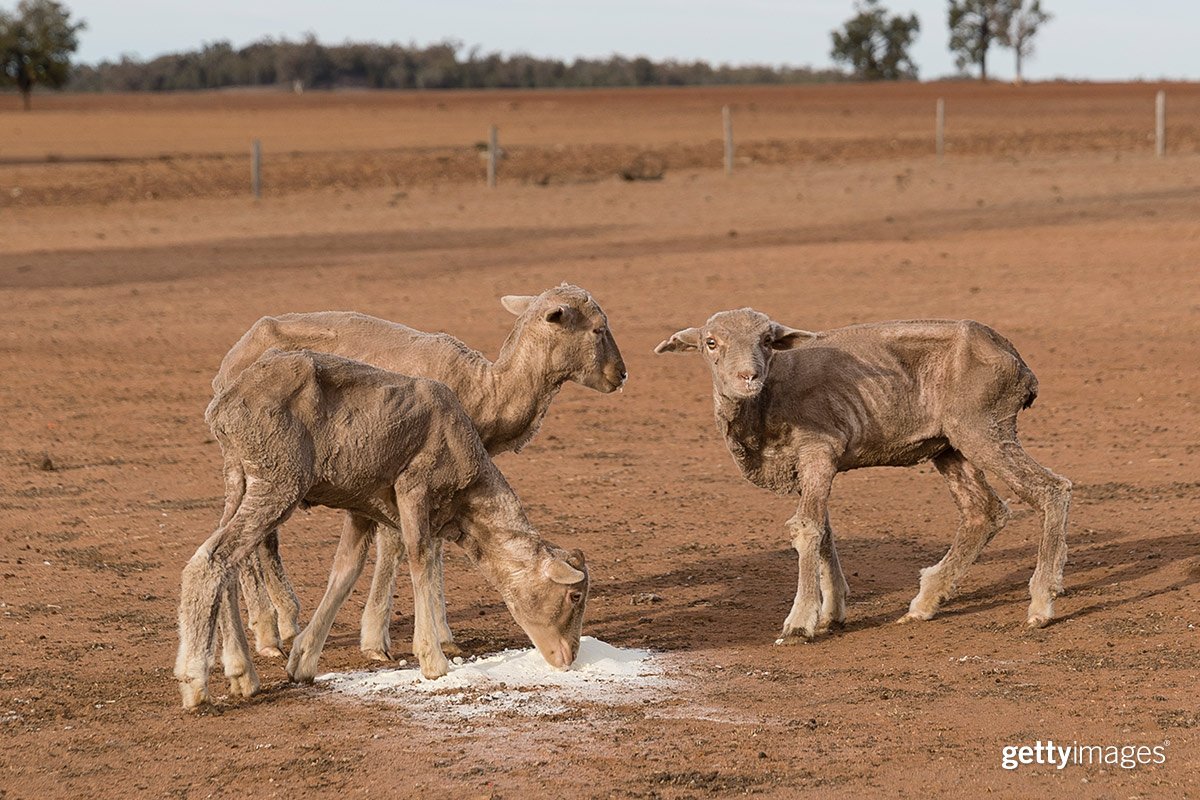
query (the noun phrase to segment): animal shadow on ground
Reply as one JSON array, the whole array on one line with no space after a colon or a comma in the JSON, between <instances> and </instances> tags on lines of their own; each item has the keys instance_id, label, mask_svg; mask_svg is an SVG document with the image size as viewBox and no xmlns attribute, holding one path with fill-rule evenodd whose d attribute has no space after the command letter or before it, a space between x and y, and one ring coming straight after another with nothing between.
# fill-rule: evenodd
<instances>
[{"instance_id":1,"label":"animal shadow on ground","mask_svg":"<svg viewBox=\"0 0 1200 800\"><path fill-rule=\"evenodd\" d=\"M1089 531L1077 537L1085 540L1072 542L1064 579L1064 602L1059 602L1057 622L1069 619L1079 619L1200 583L1200 560L1184 568L1182 577L1172 582L1144 588L1136 594L1126 596L1120 593L1120 586L1133 584L1185 561L1194 554L1194 536L1190 534L1165 534L1151 538L1125 539L1126 531ZM949 602L941 615L952 616L976 613L1004 604L1006 587L1021 589L1029 574L1017 569L986 587L958 595ZM1102 601L1082 606L1070 598L1106 594Z\"/></svg>"},{"instance_id":2,"label":"animal shadow on ground","mask_svg":"<svg viewBox=\"0 0 1200 800\"><path fill-rule=\"evenodd\" d=\"M756 645L773 641L791 603L796 584L796 554L789 547L689 558L686 551L678 554L676 566L666 572L611 582L595 578L592 592L608 599L603 612L591 615L585 627L593 635L668 649L699 649L736 645ZM1174 566L1192 554L1193 537L1186 534L1167 534L1150 538L1131 538L1128 531L1089 531L1074 535L1057 620L1086 617L1200 582L1200 563L1184 571L1186 577L1130 594L1110 587L1138 583ZM852 588L844 634L890 624L900 617L918 588L919 570L938 562L945 550L927 539L917 543L900 535L855 542L851 535L838 544L843 566ZM1036 542L988 549L963 582L970 586L974 574L997 562L1013 566L1002 577L955 595L944 604L938 618L961 618L1000 607L1013 606L1013 628L1023 625L1028 583L1036 561ZM895 607L864 616L869 601L896 596ZM1104 593L1102 601L1081 606L1075 598ZM662 601L634 604L636 599L658 596Z\"/></svg>"},{"instance_id":3,"label":"animal shadow on ground","mask_svg":"<svg viewBox=\"0 0 1200 800\"><path fill-rule=\"evenodd\" d=\"M796 552L785 546L751 549L740 542L713 546L677 547L669 552L674 566L666 571L608 581L601 570L593 570L592 596L584 633L622 644L636 644L671 650L772 643L793 599L797 577ZM1056 621L1084 618L1200 583L1200 561L1182 569L1182 576L1126 593L1121 587L1141 583L1194 558L1194 534L1170 532L1148 538L1122 529L1093 529L1077 522L1068 535L1069 554ZM941 541L934 534L856 537L853 531L841 528L838 547L851 590L845 634L890 625L904 613L910 598L917 593L920 570L939 561L953 538L949 528ZM1012 606L1012 628L1021 626L1040 533L1040 523L1035 513L1015 506L1012 521L985 550L963 581L964 589L944 603L937 619L965 619L996 608ZM495 633L480 631L479 619L508 613L498 599L453 610L449 617L459 645L469 654L529 645L515 625ZM412 633L411 618L402 608L391 622L391 638L402 652ZM357 631L332 632L326 653L357 652ZM1074 518L1091 517L1104 500L1087 502L1089 487L1077 486ZM999 563L1010 567L1002 576L979 585L978 576ZM866 611L882 599L885 607L867 615ZM1004 543L1023 535L1025 540L1013 545Z\"/></svg>"}]
</instances>

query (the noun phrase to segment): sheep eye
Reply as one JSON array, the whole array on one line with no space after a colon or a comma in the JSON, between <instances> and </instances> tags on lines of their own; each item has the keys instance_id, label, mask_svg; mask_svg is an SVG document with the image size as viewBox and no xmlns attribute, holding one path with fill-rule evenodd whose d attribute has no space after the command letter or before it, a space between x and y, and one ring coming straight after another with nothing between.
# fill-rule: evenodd
<instances>
[{"instance_id":1,"label":"sheep eye","mask_svg":"<svg viewBox=\"0 0 1200 800\"><path fill-rule=\"evenodd\" d=\"M717 349L717 344L716 340L710 337L705 340L705 344L707 348L711 351Z\"/></svg>"},{"instance_id":2,"label":"sheep eye","mask_svg":"<svg viewBox=\"0 0 1200 800\"><path fill-rule=\"evenodd\" d=\"M601 326L593 329L593 333L598 336L604 335L607 331L606 327Z\"/></svg>"},{"instance_id":3,"label":"sheep eye","mask_svg":"<svg viewBox=\"0 0 1200 800\"><path fill-rule=\"evenodd\" d=\"M568 599L571 604L576 605L582 600L583 594L581 591L573 590L568 593Z\"/></svg>"}]
</instances>

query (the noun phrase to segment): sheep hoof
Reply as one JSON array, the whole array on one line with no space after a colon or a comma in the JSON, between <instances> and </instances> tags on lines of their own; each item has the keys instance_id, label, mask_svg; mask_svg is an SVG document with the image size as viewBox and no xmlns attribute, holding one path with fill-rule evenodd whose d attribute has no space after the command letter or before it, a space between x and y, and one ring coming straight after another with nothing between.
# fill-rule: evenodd
<instances>
[{"instance_id":1,"label":"sheep hoof","mask_svg":"<svg viewBox=\"0 0 1200 800\"><path fill-rule=\"evenodd\" d=\"M386 649L376 648L371 648L362 650L363 655L370 660L380 662L386 662L392 660Z\"/></svg>"},{"instance_id":2,"label":"sheep hoof","mask_svg":"<svg viewBox=\"0 0 1200 800\"><path fill-rule=\"evenodd\" d=\"M921 622L930 620L937 615L940 605L941 599L934 603L926 602L919 603L914 599L905 615L896 621L899 624L906 624L912 622Z\"/></svg>"},{"instance_id":3,"label":"sheep hoof","mask_svg":"<svg viewBox=\"0 0 1200 800\"><path fill-rule=\"evenodd\" d=\"M316 671L316 664L306 665L301 657L302 650L294 648L286 668L287 675L290 681L300 684L309 684L313 683Z\"/></svg>"},{"instance_id":4,"label":"sheep hoof","mask_svg":"<svg viewBox=\"0 0 1200 800\"><path fill-rule=\"evenodd\" d=\"M801 635L793 634L789 634L775 640L774 644L777 646L791 646L806 643L810 637L805 637Z\"/></svg>"},{"instance_id":5,"label":"sheep hoof","mask_svg":"<svg viewBox=\"0 0 1200 800\"><path fill-rule=\"evenodd\" d=\"M284 657L284 653L279 647L271 646L265 646L258 649L257 652L260 656L271 658L280 658Z\"/></svg>"},{"instance_id":6,"label":"sheep hoof","mask_svg":"<svg viewBox=\"0 0 1200 800\"><path fill-rule=\"evenodd\" d=\"M460 647L453 641L441 642L441 648L445 656L448 658L462 657L464 653Z\"/></svg>"},{"instance_id":7,"label":"sheep hoof","mask_svg":"<svg viewBox=\"0 0 1200 800\"><path fill-rule=\"evenodd\" d=\"M315 674L309 674L299 669L293 672L290 668L287 673L289 681L298 684L309 685L314 683Z\"/></svg>"},{"instance_id":8,"label":"sheep hoof","mask_svg":"<svg viewBox=\"0 0 1200 800\"><path fill-rule=\"evenodd\" d=\"M230 687L230 696L247 699L258 693L260 688L260 684L256 674L252 671L235 676L227 676Z\"/></svg>"},{"instance_id":9,"label":"sheep hoof","mask_svg":"<svg viewBox=\"0 0 1200 800\"><path fill-rule=\"evenodd\" d=\"M801 628L790 628L783 631L780 638L786 643L811 641L817 637L818 631L815 622L811 629Z\"/></svg>"},{"instance_id":10,"label":"sheep hoof","mask_svg":"<svg viewBox=\"0 0 1200 800\"><path fill-rule=\"evenodd\" d=\"M447 675L448 669L440 669L434 666L431 666L427 668L423 667L421 673L424 678L428 680L436 680Z\"/></svg>"},{"instance_id":11,"label":"sheep hoof","mask_svg":"<svg viewBox=\"0 0 1200 800\"><path fill-rule=\"evenodd\" d=\"M1048 616L1035 615L1029 617L1026 624L1029 629L1038 629L1043 628L1050 624L1052 618Z\"/></svg>"},{"instance_id":12,"label":"sheep hoof","mask_svg":"<svg viewBox=\"0 0 1200 800\"><path fill-rule=\"evenodd\" d=\"M206 688L202 685L198 686L190 682L181 682L180 687L183 708L188 711L197 711L210 702Z\"/></svg>"},{"instance_id":13,"label":"sheep hoof","mask_svg":"<svg viewBox=\"0 0 1200 800\"><path fill-rule=\"evenodd\" d=\"M421 666L421 673L424 678L430 680L435 680L444 676L449 673L449 661L444 657L431 656L418 659Z\"/></svg>"}]
</instances>

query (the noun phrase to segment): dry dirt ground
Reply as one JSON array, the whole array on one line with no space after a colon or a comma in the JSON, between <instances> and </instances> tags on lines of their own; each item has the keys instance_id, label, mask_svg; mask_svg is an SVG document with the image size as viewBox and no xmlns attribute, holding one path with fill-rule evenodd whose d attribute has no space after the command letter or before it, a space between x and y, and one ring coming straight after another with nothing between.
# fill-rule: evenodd
<instances>
[{"instance_id":1,"label":"dry dirt ground","mask_svg":"<svg viewBox=\"0 0 1200 800\"><path fill-rule=\"evenodd\" d=\"M259 91L166 95L36 96L34 114L15 113L17 97L0 95L6 134L0 141L0 207L244 195L249 189L251 140L261 140L263 192L269 196L298 190L392 188L401 193L413 186L483 179L481 150L494 123L505 155L499 168L501 182L543 185L605 180L642 155L666 162L672 170L720 167L721 105L731 106L739 166L921 157L933 152L936 100L946 100L946 153L1017 158L1058 153L1137 154L1153 148L1154 94L1161 87L1168 93L1169 147L1173 153L1200 153L1200 84L1042 84L1019 87L958 82L896 85L873 84L764 87L697 87L651 90L309 93L301 96Z\"/></svg>"},{"instance_id":2,"label":"dry dirt ground","mask_svg":"<svg viewBox=\"0 0 1200 800\"><path fill-rule=\"evenodd\" d=\"M745 163L725 179L710 144L655 120L697 114L694 98L721 92L382 96L378 103L444 105L470 143L484 100L527 106L592 98L584 123L612 104L611 136L593 130L589 147L704 147L704 163L671 165L664 180L645 184L567 172L544 185L512 179L489 193L475 179L441 180L431 171L401 184L283 185L258 202L193 185L133 201L119 191L122 181L165 181L144 162L44 163L47 149L0 153L41 162L0 165L0 395L4 429L0 447L0 797L472 797L959 796L1198 797L1199 472L1200 160L1194 141L1160 162L1149 154L1152 87L1029 87L963 95L979 112L944 163L906 145L937 94L966 88L876 88L788 90L797 127L805 102L903 128L894 154L889 130L853 134L861 149L802 158L832 141L815 134L777 162ZM288 685L281 662L258 659L264 693L198 716L183 714L172 676L179 569L221 514L219 452L202 420L211 376L228 346L263 313L345 307L455 334L494 357L511 323L499 295L536 292L565 280L588 287L606 309L632 375L624 393L604 396L570 385L558 397L538 438L522 453L497 460L545 536L587 552L594 581L585 632L616 645L662 651L678 683L663 696L533 718L510 714L443 724L401 708ZM745 483L713 428L708 374L698 357L652 355L658 341L720 309L752 304L791 326L818 329L879 318L968 317L990 323L1014 341L1041 381L1040 399L1020 420L1029 452L1075 482L1066 583L1056 625L1030 632L1022 625L1040 525L1023 505L934 622L896 627L923 568L939 560L956 526L951 500L932 468L851 472L836 481L832 517L852 592L847 629L800 647L772 645L795 590L796 564L783 526L795 504ZM61 153L145 158L152 146L126 140L103 98L37 98L44 111L0 114L5 127L52 132ZM497 596L455 551L447 562L449 620L467 651L478 654L524 643ZM388 146L361 133L376 113L359 97L267 98L288 113L330 120L295 149L339 153ZM1001 768L1002 747L1042 742L1162 747L1167 763L1127 769L1111 765ZM320 597L340 520L320 508L284 528L284 556L307 613ZM195 153L220 153L198 126L244 140L253 132L221 103L251 102L229 94L160 99L180 117L163 131ZM362 584L336 624L322 664L329 670L366 669L356 648ZM772 119L782 143L788 127L769 90L722 93ZM409 641L411 596L400 584L392 640ZM989 145L989 119L1028 142L1020 151ZM71 198L69 169L100 170ZM437 142L399 133L398 146L433 147ZM1200 95L1194 86L1170 88L1183 105ZM553 152L556 135L525 142Z\"/></svg>"}]
</instances>

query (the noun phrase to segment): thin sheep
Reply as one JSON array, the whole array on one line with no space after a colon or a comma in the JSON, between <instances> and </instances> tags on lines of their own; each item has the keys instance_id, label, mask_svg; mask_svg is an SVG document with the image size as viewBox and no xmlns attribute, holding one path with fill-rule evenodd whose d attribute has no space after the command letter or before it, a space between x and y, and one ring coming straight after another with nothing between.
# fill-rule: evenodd
<instances>
[{"instance_id":1,"label":"thin sheep","mask_svg":"<svg viewBox=\"0 0 1200 800\"><path fill-rule=\"evenodd\" d=\"M217 395L268 348L305 349L339 355L395 372L439 380L454 390L490 455L520 450L536 433L555 395L568 380L607 394L621 387L626 379L625 366L602 309L586 290L564 283L537 296L503 296L501 303L518 318L494 363L449 334L422 332L404 325L352 312L322 312L263 317L227 353L212 384ZM278 538L272 533L242 569L242 586L260 654L281 656L283 644L298 632L299 605L279 558ZM376 538L377 556L371 590L362 615L360 648L370 659L387 660L390 656L389 626L397 562L404 557L398 536L384 528ZM348 514L337 558L362 534L374 535L374 522ZM459 653L442 612L438 623L443 646L451 655Z\"/></svg>"},{"instance_id":2,"label":"thin sheep","mask_svg":"<svg viewBox=\"0 0 1200 800\"><path fill-rule=\"evenodd\" d=\"M445 676L449 666L437 633L441 599L440 552L434 545L439 535L451 534L502 595L512 614L550 665L565 669L576 657L589 580L581 551L565 552L542 540L530 526L518 499L491 460L453 392L439 382L399 375L329 354L269 350L210 403L206 416L223 449L226 490L225 508L219 529L198 549L183 571L179 617L180 645L175 669L185 709L207 702L207 681L218 620L222 633L222 659L233 696L250 697L259 687L238 609L237 572L249 554L297 508L320 504L353 512L351 516L400 531L414 584L414 650L425 678ZM287 667L290 678L311 682L330 624L362 569L369 541L366 526L358 526L336 561L327 592L310 625L297 638Z\"/></svg>"},{"instance_id":3,"label":"thin sheep","mask_svg":"<svg viewBox=\"0 0 1200 800\"><path fill-rule=\"evenodd\" d=\"M860 467L913 465L930 459L947 482L962 519L953 544L940 563L921 571L920 589L901 622L931 619L990 539L1007 523L1008 509L985 480L984 468L999 476L1024 500L1042 513L1044 529L1030 588L1029 627L1043 627L1053 618L1053 601L1061 591L1071 482L1036 463L1019 444L1016 429L1017 413L1032 404L1037 394L1037 380L1010 342L985 325L970 321L916 321L863 324L817 333L787 328L750 308L716 313L701 327L681 330L657 346L656 353L701 350L711 368L716 423L743 475L756 486L800 497L799 508L788 524L799 561L798 591L782 632L783 642L810 637L844 622L847 591L826 509L835 474Z\"/></svg>"}]
</instances>

